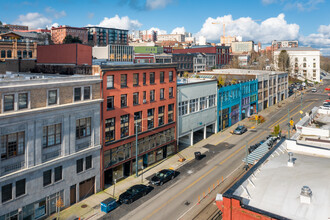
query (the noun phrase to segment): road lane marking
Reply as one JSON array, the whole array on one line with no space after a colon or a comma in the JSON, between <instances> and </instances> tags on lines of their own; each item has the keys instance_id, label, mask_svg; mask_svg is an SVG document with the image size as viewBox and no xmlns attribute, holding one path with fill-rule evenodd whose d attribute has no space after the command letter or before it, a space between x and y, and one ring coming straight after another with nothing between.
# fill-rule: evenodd
<instances>
[{"instance_id":1,"label":"road lane marking","mask_svg":"<svg viewBox=\"0 0 330 220\"><path fill-rule=\"evenodd\" d=\"M244 148L247 146L245 145L242 146L242 147L238 149L233 153L226 158L221 162L218 164L221 165L225 163L225 162L236 154ZM260 135L258 135L252 139L246 144L248 144L252 142L257 138L261 136L263 136L261 135L267 131L263 131Z\"/></svg>"},{"instance_id":2,"label":"road lane marking","mask_svg":"<svg viewBox=\"0 0 330 220\"><path fill-rule=\"evenodd\" d=\"M268 127L271 128L284 118L288 116L287 115L286 113L284 116ZM297 105L296 107L289 111L292 112L293 111L301 105Z\"/></svg>"},{"instance_id":3,"label":"road lane marking","mask_svg":"<svg viewBox=\"0 0 330 220\"><path fill-rule=\"evenodd\" d=\"M146 217L144 219L146 220L150 218L152 216L158 212L172 201L179 196L184 192L193 186L201 180L208 175L218 167L216 166L215 166L206 173L200 177L184 189L168 200L159 207L156 209ZM235 155L245 147L247 145L244 145L229 156L226 159L219 163L221 165L227 161L229 159ZM255 140L257 138L261 136L260 134L249 141L248 144ZM222 140L222 141L226 139L232 135L229 135L228 137ZM265 133L267 131L263 131L261 134Z\"/></svg>"},{"instance_id":4,"label":"road lane marking","mask_svg":"<svg viewBox=\"0 0 330 220\"><path fill-rule=\"evenodd\" d=\"M217 143L215 144L218 145L229 138L230 137L233 135L228 135L228 136Z\"/></svg>"},{"instance_id":5,"label":"road lane marking","mask_svg":"<svg viewBox=\"0 0 330 220\"><path fill-rule=\"evenodd\" d=\"M215 166L206 173L200 177L184 189L178 193L158 208L151 213L146 217L143 219L147 220L148 219L159 211L167 205L173 200L183 193L184 192L193 186L201 180L210 173L218 167Z\"/></svg>"},{"instance_id":6,"label":"road lane marking","mask_svg":"<svg viewBox=\"0 0 330 220\"><path fill-rule=\"evenodd\" d=\"M309 105L305 106L302 110L306 109L307 108L315 102L311 102ZM283 120L277 124L282 124L282 123L287 121L287 119L285 119ZM299 113L300 112L297 112L292 115L290 116L293 117Z\"/></svg>"}]
</instances>

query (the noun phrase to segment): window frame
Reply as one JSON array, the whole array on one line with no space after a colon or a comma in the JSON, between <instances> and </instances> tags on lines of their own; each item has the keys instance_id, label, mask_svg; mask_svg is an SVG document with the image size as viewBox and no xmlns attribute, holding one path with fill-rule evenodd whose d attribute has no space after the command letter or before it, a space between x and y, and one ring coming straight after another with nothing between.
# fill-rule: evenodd
<instances>
[{"instance_id":1,"label":"window frame","mask_svg":"<svg viewBox=\"0 0 330 220\"><path fill-rule=\"evenodd\" d=\"M161 88L160 91L160 100L164 100L165 98L165 88Z\"/></svg>"},{"instance_id":2,"label":"window frame","mask_svg":"<svg viewBox=\"0 0 330 220\"><path fill-rule=\"evenodd\" d=\"M17 156L24 155L25 153L25 142L26 144L25 135L25 131L19 131L21 132L11 133L3 135L0 136L0 147L4 147L6 148L6 152L5 154L1 153L1 160L4 160L16 157ZM12 146L9 146L9 142L8 140L10 135L16 135L16 151L12 151L17 153L13 153L13 155L9 156L10 152L9 154L10 149L8 148L12 147L13 148ZM21 153L19 153L19 147L20 141L19 136L20 134L22 138L23 136L23 149Z\"/></svg>"},{"instance_id":3,"label":"window frame","mask_svg":"<svg viewBox=\"0 0 330 220\"><path fill-rule=\"evenodd\" d=\"M154 102L155 100L155 90L150 90L150 102Z\"/></svg>"},{"instance_id":4,"label":"window frame","mask_svg":"<svg viewBox=\"0 0 330 220\"><path fill-rule=\"evenodd\" d=\"M128 114L124 114L126 115L121 115L120 118L120 137L123 138L128 137L129 135L129 123L130 117L129 117L130 115Z\"/></svg>"},{"instance_id":5,"label":"window frame","mask_svg":"<svg viewBox=\"0 0 330 220\"><path fill-rule=\"evenodd\" d=\"M107 96L107 111L115 109L114 104L114 96ZM112 108L110 108L108 107L109 101L110 100L112 100Z\"/></svg>"},{"instance_id":6,"label":"window frame","mask_svg":"<svg viewBox=\"0 0 330 220\"><path fill-rule=\"evenodd\" d=\"M11 201L13 198L13 184L11 183L4 185L1 187L1 195L2 203L4 203L8 201ZM3 196L5 195L4 192L7 192L8 190L8 196ZM6 187L8 187L8 189L3 189ZM9 190L10 191L10 195L9 192ZM3 199L6 198L5 200ZM10 187L10 190L9 189Z\"/></svg>"},{"instance_id":7,"label":"window frame","mask_svg":"<svg viewBox=\"0 0 330 220\"><path fill-rule=\"evenodd\" d=\"M147 78L146 80L147 76L146 78L146 72L144 72L143 75L143 85L146 85Z\"/></svg>"},{"instance_id":8,"label":"window frame","mask_svg":"<svg viewBox=\"0 0 330 220\"><path fill-rule=\"evenodd\" d=\"M165 72L164 71L160 71L160 83L164 83L165 81Z\"/></svg>"},{"instance_id":9,"label":"window frame","mask_svg":"<svg viewBox=\"0 0 330 220\"><path fill-rule=\"evenodd\" d=\"M173 71L169 71L169 82L173 82L173 80L174 82Z\"/></svg>"},{"instance_id":10,"label":"window frame","mask_svg":"<svg viewBox=\"0 0 330 220\"><path fill-rule=\"evenodd\" d=\"M25 178L20 180L19 180L15 182L16 192L15 191L16 198L17 198L26 194L26 180ZM24 186L22 191L18 191L18 188L23 187L18 185L22 183L25 183L23 184Z\"/></svg>"},{"instance_id":11,"label":"window frame","mask_svg":"<svg viewBox=\"0 0 330 220\"><path fill-rule=\"evenodd\" d=\"M107 82L106 80L107 86L106 84L107 88L108 89L113 89L114 87L114 75L107 75ZM109 82L111 86L112 85L113 86L109 87ZM109 80L110 79L112 80Z\"/></svg>"},{"instance_id":12,"label":"window frame","mask_svg":"<svg viewBox=\"0 0 330 220\"><path fill-rule=\"evenodd\" d=\"M82 118L76 119L76 139L80 139L85 138L91 136L92 130L91 131L92 127L91 125L92 123L92 118L90 117L85 117L87 118ZM81 126L81 121L84 120L85 120L85 130L86 128L85 132L85 135L80 135L82 131L84 128L84 127ZM77 129L77 120L78 122L79 120L79 125ZM78 132L79 136L77 136L77 131L78 129ZM89 127L88 124L88 120L89 122ZM88 131L88 127L89 129L89 134Z\"/></svg>"},{"instance_id":13,"label":"window frame","mask_svg":"<svg viewBox=\"0 0 330 220\"><path fill-rule=\"evenodd\" d=\"M92 159L92 155L90 155L86 157L85 160L85 170L92 169L93 167Z\"/></svg>"},{"instance_id":14,"label":"window frame","mask_svg":"<svg viewBox=\"0 0 330 220\"><path fill-rule=\"evenodd\" d=\"M134 92L133 95L133 105L139 105L139 92Z\"/></svg>"},{"instance_id":15,"label":"window frame","mask_svg":"<svg viewBox=\"0 0 330 220\"><path fill-rule=\"evenodd\" d=\"M76 174L78 174L84 171L84 158L83 158L76 160ZM80 168L80 164L81 165L81 169L77 169ZM81 164L80 163L81 161Z\"/></svg>"},{"instance_id":16,"label":"window frame","mask_svg":"<svg viewBox=\"0 0 330 220\"><path fill-rule=\"evenodd\" d=\"M127 74L121 74L121 79L120 77L121 81L120 82L121 88L127 88L128 87L127 84Z\"/></svg>"},{"instance_id":17,"label":"window frame","mask_svg":"<svg viewBox=\"0 0 330 220\"><path fill-rule=\"evenodd\" d=\"M15 111L15 95L14 93L12 94L4 94L3 97L3 112L6 112ZM12 109L10 109L6 110L6 97L9 96L13 97L12 104L11 102Z\"/></svg>"},{"instance_id":18,"label":"window frame","mask_svg":"<svg viewBox=\"0 0 330 220\"><path fill-rule=\"evenodd\" d=\"M121 108L125 108L128 107L127 96L127 94L121 94ZM125 96L125 101L123 104L123 99ZM123 105L124 104L126 105Z\"/></svg>"},{"instance_id":19,"label":"window frame","mask_svg":"<svg viewBox=\"0 0 330 220\"><path fill-rule=\"evenodd\" d=\"M139 73L133 73L133 87L135 87L139 86Z\"/></svg>"},{"instance_id":20,"label":"window frame","mask_svg":"<svg viewBox=\"0 0 330 220\"><path fill-rule=\"evenodd\" d=\"M59 89L48 89L47 92L47 106L49 106L58 105L59 103ZM56 102L54 103L50 103L50 99L49 98L50 92L54 92L52 91L56 91Z\"/></svg>"},{"instance_id":21,"label":"window frame","mask_svg":"<svg viewBox=\"0 0 330 220\"><path fill-rule=\"evenodd\" d=\"M155 84L155 72L150 72L149 75L149 81L151 85L154 84Z\"/></svg>"},{"instance_id":22,"label":"window frame","mask_svg":"<svg viewBox=\"0 0 330 220\"><path fill-rule=\"evenodd\" d=\"M52 184L52 169L50 169L43 172L43 187L44 187L48 186ZM48 176L47 174L49 173L49 181L48 182L46 178L48 177Z\"/></svg>"},{"instance_id":23,"label":"window frame","mask_svg":"<svg viewBox=\"0 0 330 220\"><path fill-rule=\"evenodd\" d=\"M174 92L173 94L174 88L173 87L169 87L169 98L174 98Z\"/></svg>"},{"instance_id":24,"label":"window frame","mask_svg":"<svg viewBox=\"0 0 330 220\"><path fill-rule=\"evenodd\" d=\"M109 118L105 120L105 143L109 143L115 140L115 134L116 136L115 129L115 123L116 119L114 116L113 118ZM110 134L114 134L108 137L113 137L112 139L110 138L107 142L107 133ZM108 125L110 126L107 126Z\"/></svg>"},{"instance_id":25,"label":"window frame","mask_svg":"<svg viewBox=\"0 0 330 220\"><path fill-rule=\"evenodd\" d=\"M58 182L62 180L63 180L63 166L57 166L59 167L55 167L54 170L54 182ZM58 174L60 177L61 178L57 178ZM60 169L60 174L58 173L59 171Z\"/></svg>"},{"instance_id":26,"label":"window frame","mask_svg":"<svg viewBox=\"0 0 330 220\"><path fill-rule=\"evenodd\" d=\"M57 123L59 124L53 124L45 126L43 126L43 135L42 144L42 148L46 148L58 145L61 145L62 141L62 123ZM49 136L53 135L48 133L49 129L50 126L54 126L54 144L50 145L48 145L49 141ZM57 135L59 135L59 139L60 141L58 144L56 140L58 140L57 137ZM44 139L46 136L46 144L44 147ZM47 134L45 136L44 132L45 127L46 128L46 129ZM58 134L58 126L60 131Z\"/></svg>"}]
</instances>

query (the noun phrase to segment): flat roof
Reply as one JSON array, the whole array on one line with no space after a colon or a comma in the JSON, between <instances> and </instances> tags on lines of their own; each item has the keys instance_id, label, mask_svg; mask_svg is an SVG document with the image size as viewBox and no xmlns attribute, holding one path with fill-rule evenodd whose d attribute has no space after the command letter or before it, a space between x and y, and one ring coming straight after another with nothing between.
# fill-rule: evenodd
<instances>
[{"instance_id":1,"label":"flat roof","mask_svg":"<svg viewBox=\"0 0 330 220\"><path fill-rule=\"evenodd\" d=\"M287 152L278 154L273 153L274 157L270 156L264 161L263 165L258 167L258 172L254 173L255 178L248 177L253 183L253 185L247 181L235 190L233 194L240 197L243 204L252 207L290 219L327 219L330 215L330 189L329 185L330 175L330 162L329 158L310 156L297 153L292 154L295 159L295 163L293 167L287 167L288 156ZM304 204L300 202L300 194L302 186L308 186L312 191L312 199L311 204ZM243 190L243 185L246 190Z\"/></svg>"},{"instance_id":2,"label":"flat roof","mask_svg":"<svg viewBox=\"0 0 330 220\"><path fill-rule=\"evenodd\" d=\"M212 75L219 74L237 74L254 75L261 75L268 74L272 75L277 74L287 74L286 72L272 71L263 70L259 70L241 69L214 69L211 71L203 71L199 73L204 74L204 73L209 74L214 74Z\"/></svg>"},{"instance_id":3,"label":"flat roof","mask_svg":"<svg viewBox=\"0 0 330 220\"><path fill-rule=\"evenodd\" d=\"M280 48L275 51L279 51L285 50L289 51L321 51L311 47L282 47L284 48Z\"/></svg>"},{"instance_id":4,"label":"flat roof","mask_svg":"<svg viewBox=\"0 0 330 220\"><path fill-rule=\"evenodd\" d=\"M186 85L200 83L212 82L216 82L216 86L217 84L217 79L207 78L177 78L177 84L178 86L182 85Z\"/></svg>"},{"instance_id":5,"label":"flat roof","mask_svg":"<svg viewBox=\"0 0 330 220\"><path fill-rule=\"evenodd\" d=\"M100 66L102 71L108 71L125 70L143 69L148 69L165 68L176 68L177 66L177 64L170 63L166 64L153 63L145 64L147 63L142 64L138 63L133 63L135 64L121 65L102 65Z\"/></svg>"}]
</instances>

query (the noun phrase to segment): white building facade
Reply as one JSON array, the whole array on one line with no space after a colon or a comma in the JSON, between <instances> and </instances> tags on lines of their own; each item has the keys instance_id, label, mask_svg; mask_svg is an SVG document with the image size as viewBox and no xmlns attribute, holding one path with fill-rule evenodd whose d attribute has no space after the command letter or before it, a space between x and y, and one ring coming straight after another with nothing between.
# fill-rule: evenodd
<instances>
[{"instance_id":1,"label":"white building facade","mask_svg":"<svg viewBox=\"0 0 330 220\"><path fill-rule=\"evenodd\" d=\"M21 73L18 75L12 74L0 80L0 144L1 155L0 164L0 187L1 191L0 220L15 219L35 219L44 218L58 212L57 205L61 199L63 203L62 209L75 203L100 190L100 105L102 101L100 94L100 85L101 79L97 76L42 76L38 75L28 76Z\"/></svg>"},{"instance_id":2,"label":"white building facade","mask_svg":"<svg viewBox=\"0 0 330 220\"><path fill-rule=\"evenodd\" d=\"M282 48L275 51L274 52L274 61L275 69L278 69L278 58L282 50L286 50L288 54L290 59L290 75L304 81L305 80L316 82L320 82L320 51L316 49L308 47L294 47L292 48Z\"/></svg>"}]
</instances>

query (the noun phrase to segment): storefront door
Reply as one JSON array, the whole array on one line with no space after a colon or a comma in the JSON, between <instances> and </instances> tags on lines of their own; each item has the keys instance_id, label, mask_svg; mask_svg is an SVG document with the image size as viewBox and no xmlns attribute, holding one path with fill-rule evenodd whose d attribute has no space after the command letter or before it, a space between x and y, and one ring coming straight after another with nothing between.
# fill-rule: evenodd
<instances>
[{"instance_id":1,"label":"storefront door","mask_svg":"<svg viewBox=\"0 0 330 220\"><path fill-rule=\"evenodd\" d=\"M70 205L77 203L76 202L76 185L72 185L70 188Z\"/></svg>"},{"instance_id":2,"label":"storefront door","mask_svg":"<svg viewBox=\"0 0 330 220\"><path fill-rule=\"evenodd\" d=\"M94 184L95 180L94 176L93 178L88 179L79 183L79 199L80 201L84 199L93 194L94 194Z\"/></svg>"}]
</instances>

